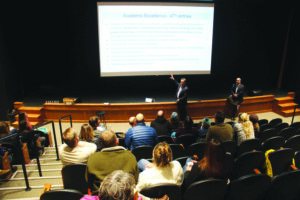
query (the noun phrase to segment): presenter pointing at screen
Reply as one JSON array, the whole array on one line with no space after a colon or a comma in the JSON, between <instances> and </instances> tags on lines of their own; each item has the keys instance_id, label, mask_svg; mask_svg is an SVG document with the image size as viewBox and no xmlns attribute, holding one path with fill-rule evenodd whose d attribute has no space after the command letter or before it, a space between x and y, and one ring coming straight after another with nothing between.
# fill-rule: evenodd
<instances>
[{"instance_id":1,"label":"presenter pointing at screen","mask_svg":"<svg viewBox=\"0 0 300 200\"><path fill-rule=\"evenodd\" d=\"M176 92L177 106L178 111L180 120L183 121L185 120L186 116L186 109L188 94L188 88L186 84L186 79L184 78L182 78L180 83L176 81L176 80L173 76L173 74L172 73L170 79L171 79L176 83L178 87Z\"/></svg>"}]
</instances>

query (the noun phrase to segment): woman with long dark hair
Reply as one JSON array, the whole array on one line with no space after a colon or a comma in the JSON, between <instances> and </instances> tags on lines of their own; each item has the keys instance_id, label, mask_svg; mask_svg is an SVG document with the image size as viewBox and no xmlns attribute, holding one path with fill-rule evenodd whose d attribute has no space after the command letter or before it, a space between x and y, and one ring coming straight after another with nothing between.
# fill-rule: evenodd
<instances>
[{"instance_id":1,"label":"woman with long dark hair","mask_svg":"<svg viewBox=\"0 0 300 200\"><path fill-rule=\"evenodd\" d=\"M230 160L226 154L223 144L219 141L212 139L207 145L204 157L198 162L193 161L189 162L185 172L184 177L183 187L186 188L191 184L197 181L208 179L212 179L216 178L225 180L228 179L231 166Z\"/></svg>"}]
</instances>

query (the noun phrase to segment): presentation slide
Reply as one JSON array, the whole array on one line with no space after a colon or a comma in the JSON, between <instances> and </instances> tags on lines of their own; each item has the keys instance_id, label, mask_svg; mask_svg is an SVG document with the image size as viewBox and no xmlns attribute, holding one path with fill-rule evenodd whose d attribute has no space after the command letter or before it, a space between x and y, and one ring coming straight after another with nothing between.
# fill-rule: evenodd
<instances>
[{"instance_id":1,"label":"presentation slide","mask_svg":"<svg viewBox=\"0 0 300 200\"><path fill-rule=\"evenodd\" d=\"M98 2L98 24L100 63L100 76L125 76L148 75L188 74L209 74L211 70L214 5L213 3L143 3L133 2L129 3L119 2Z\"/></svg>"}]
</instances>

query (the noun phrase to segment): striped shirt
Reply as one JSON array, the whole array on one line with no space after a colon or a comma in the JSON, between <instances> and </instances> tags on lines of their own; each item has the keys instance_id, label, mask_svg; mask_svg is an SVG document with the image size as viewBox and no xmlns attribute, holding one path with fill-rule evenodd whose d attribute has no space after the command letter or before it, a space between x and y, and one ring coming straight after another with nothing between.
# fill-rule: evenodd
<instances>
[{"instance_id":1,"label":"striped shirt","mask_svg":"<svg viewBox=\"0 0 300 200\"><path fill-rule=\"evenodd\" d=\"M125 137L125 143L129 150L130 149L131 151L135 148L139 146L142 146L149 145L154 147L158 142L158 138L155 129L151 127L145 125L145 123L139 123L134 127L129 129Z\"/></svg>"}]
</instances>

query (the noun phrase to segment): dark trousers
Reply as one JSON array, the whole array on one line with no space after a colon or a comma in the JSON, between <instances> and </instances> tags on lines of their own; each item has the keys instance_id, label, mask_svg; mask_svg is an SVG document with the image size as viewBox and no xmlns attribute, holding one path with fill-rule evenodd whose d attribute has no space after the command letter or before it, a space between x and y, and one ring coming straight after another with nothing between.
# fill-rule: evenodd
<instances>
[{"instance_id":1,"label":"dark trousers","mask_svg":"<svg viewBox=\"0 0 300 200\"><path fill-rule=\"evenodd\" d=\"M179 120L182 121L184 121L186 117L187 113L186 115L186 104L187 103L177 102L177 107L179 116Z\"/></svg>"},{"instance_id":2,"label":"dark trousers","mask_svg":"<svg viewBox=\"0 0 300 200\"><path fill-rule=\"evenodd\" d=\"M240 105L243 101L233 97L228 96L230 97L227 98L229 105L230 103L233 107L232 112L232 118L234 118L236 116L238 105Z\"/></svg>"}]
</instances>

